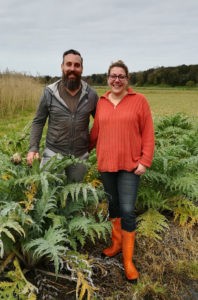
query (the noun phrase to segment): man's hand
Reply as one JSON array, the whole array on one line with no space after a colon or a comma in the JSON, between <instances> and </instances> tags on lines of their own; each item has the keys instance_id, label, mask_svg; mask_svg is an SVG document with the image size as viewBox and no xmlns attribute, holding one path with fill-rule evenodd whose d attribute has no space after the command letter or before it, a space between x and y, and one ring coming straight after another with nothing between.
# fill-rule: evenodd
<instances>
[{"instance_id":1,"label":"man's hand","mask_svg":"<svg viewBox=\"0 0 198 300\"><path fill-rule=\"evenodd\" d=\"M27 163L29 166L33 166L32 165L34 158L39 159L40 159L39 153L37 152L29 152L27 155Z\"/></svg>"},{"instance_id":2,"label":"man's hand","mask_svg":"<svg viewBox=\"0 0 198 300\"><path fill-rule=\"evenodd\" d=\"M137 168L134 172L135 175L139 175L139 176L143 174L144 174L145 170L146 172L146 167L140 163L139 163Z\"/></svg>"}]
</instances>

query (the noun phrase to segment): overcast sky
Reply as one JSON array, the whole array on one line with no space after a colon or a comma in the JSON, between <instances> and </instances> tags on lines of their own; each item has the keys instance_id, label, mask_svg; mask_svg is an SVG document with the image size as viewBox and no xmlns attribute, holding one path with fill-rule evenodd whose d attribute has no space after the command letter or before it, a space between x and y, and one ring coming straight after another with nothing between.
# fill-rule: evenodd
<instances>
[{"instance_id":1,"label":"overcast sky","mask_svg":"<svg viewBox=\"0 0 198 300\"><path fill-rule=\"evenodd\" d=\"M162 66L177 66L183 64L198 64L198 0L88 0L0 0L0 72L4 72L7 68L11 71L22 72L33 75L39 75L61 76L60 68L63 52L71 48L78 50L84 58L84 75L103 73L107 72L108 67L111 62L121 59L128 65L130 72L141 71Z\"/></svg>"}]
</instances>

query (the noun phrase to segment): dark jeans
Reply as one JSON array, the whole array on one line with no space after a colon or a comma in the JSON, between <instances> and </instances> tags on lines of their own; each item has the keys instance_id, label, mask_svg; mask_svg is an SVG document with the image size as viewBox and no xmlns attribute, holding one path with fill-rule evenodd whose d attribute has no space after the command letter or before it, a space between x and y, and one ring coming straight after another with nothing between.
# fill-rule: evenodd
<instances>
[{"instance_id":1,"label":"dark jeans","mask_svg":"<svg viewBox=\"0 0 198 300\"><path fill-rule=\"evenodd\" d=\"M137 195L140 177L140 176L135 175L133 171L130 172L122 170L117 171L119 172L102 172L101 174L103 185L109 201L109 218L121 218L121 225L123 230L130 232L134 231L136 228L135 201L136 202Z\"/></svg>"}]
</instances>

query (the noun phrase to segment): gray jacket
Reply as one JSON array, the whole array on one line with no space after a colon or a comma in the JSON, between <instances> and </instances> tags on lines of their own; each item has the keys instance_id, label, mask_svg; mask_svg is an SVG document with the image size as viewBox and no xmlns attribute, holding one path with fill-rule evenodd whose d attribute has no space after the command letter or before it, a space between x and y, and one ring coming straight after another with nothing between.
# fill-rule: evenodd
<instances>
[{"instance_id":1,"label":"gray jacket","mask_svg":"<svg viewBox=\"0 0 198 300\"><path fill-rule=\"evenodd\" d=\"M55 152L64 155L72 154L79 157L88 151L89 141L89 124L90 114L94 117L98 98L97 94L86 82L82 81L82 91L75 114L72 114L65 102L59 95L58 88L58 81L50 85L45 88L40 100L35 117L34 118L32 124L30 136L30 143L29 152L39 152L39 148L40 140L42 136L43 128L48 117L48 126L46 138L46 147Z\"/></svg>"}]
</instances>

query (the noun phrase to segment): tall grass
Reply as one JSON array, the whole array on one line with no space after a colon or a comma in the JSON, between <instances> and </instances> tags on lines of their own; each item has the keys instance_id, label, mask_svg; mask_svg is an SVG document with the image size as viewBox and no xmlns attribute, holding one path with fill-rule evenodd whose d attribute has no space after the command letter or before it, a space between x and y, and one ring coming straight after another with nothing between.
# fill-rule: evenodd
<instances>
[{"instance_id":1,"label":"tall grass","mask_svg":"<svg viewBox=\"0 0 198 300\"><path fill-rule=\"evenodd\" d=\"M32 77L20 74L18 73L8 72L0 75L0 114L1 118L7 117L11 117L21 112L34 110L37 104L42 92L43 87Z\"/></svg>"}]
</instances>

